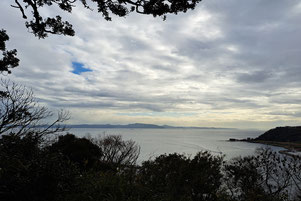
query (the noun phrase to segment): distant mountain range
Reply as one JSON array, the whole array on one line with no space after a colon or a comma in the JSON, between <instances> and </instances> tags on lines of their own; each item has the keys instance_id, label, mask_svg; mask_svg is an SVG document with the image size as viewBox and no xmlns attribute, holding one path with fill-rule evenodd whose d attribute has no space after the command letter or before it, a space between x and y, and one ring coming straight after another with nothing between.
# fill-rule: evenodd
<instances>
[{"instance_id":1,"label":"distant mountain range","mask_svg":"<svg viewBox=\"0 0 301 201\"><path fill-rule=\"evenodd\" d=\"M182 129L234 129L232 128L226 128L208 127L178 127L166 125L158 126L160 125L151 124L135 123L133 124L121 125L103 124L80 124L70 125L66 125L67 128L131 128L129 129L139 128L158 129L165 129L169 128Z\"/></svg>"}]
</instances>

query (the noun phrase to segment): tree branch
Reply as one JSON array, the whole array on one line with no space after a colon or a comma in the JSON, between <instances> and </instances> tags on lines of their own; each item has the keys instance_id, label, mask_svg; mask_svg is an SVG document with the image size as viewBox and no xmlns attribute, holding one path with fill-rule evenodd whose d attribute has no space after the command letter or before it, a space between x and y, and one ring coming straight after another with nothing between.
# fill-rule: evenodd
<instances>
[{"instance_id":1,"label":"tree branch","mask_svg":"<svg viewBox=\"0 0 301 201\"><path fill-rule=\"evenodd\" d=\"M15 3L19 6L11 5L11 7L16 8L17 8L21 11L23 19L27 19L27 15L26 17L25 12L23 8L19 2L17 1L19 0L15 0Z\"/></svg>"}]
</instances>

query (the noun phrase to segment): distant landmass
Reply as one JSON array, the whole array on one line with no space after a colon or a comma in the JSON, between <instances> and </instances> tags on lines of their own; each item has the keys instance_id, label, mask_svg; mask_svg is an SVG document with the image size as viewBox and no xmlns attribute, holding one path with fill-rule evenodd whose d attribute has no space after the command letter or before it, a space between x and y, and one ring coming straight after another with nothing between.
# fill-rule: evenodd
<instances>
[{"instance_id":1,"label":"distant landmass","mask_svg":"<svg viewBox=\"0 0 301 201\"><path fill-rule=\"evenodd\" d=\"M300 142L301 144L301 126L292 127L288 127L288 126L286 127L279 127L272 129L268 131L253 140L271 141L282 142Z\"/></svg>"},{"instance_id":2,"label":"distant landmass","mask_svg":"<svg viewBox=\"0 0 301 201\"><path fill-rule=\"evenodd\" d=\"M265 144L282 147L283 147L289 150L287 151L283 151L283 153L287 153L292 150L301 152L301 126L289 127L291 126L288 126L284 127L278 127L269 130L256 138L238 139L231 138L228 140L233 141L244 141L254 143L260 143Z\"/></svg>"},{"instance_id":3,"label":"distant landmass","mask_svg":"<svg viewBox=\"0 0 301 201\"><path fill-rule=\"evenodd\" d=\"M165 125L161 125L163 126L152 124L135 123L133 124L121 125L103 124L80 124L70 125L66 125L67 128L134 128L139 128L158 129L165 129L169 128L182 129L235 129L233 128L227 128L209 127L180 127Z\"/></svg>"}]
</instances>

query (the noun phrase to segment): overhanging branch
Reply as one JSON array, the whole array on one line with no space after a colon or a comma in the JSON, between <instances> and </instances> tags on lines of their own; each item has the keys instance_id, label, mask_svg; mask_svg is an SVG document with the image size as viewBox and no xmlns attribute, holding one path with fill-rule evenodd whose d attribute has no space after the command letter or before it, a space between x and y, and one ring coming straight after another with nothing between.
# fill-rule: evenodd
<instances>
[{"instance_id":1,"label":"overhanging branch","mask_svg":"<svg viewBox=\"0 0 301 201\"><path fill-rule=\"evenodd\" d=\"M21 11L23 19L27 19L27 15L26 17L25 12L23 8L19 2L17 1L19 0L15 0L15 2L17 5L18 6L12 5L11 6L11 7L16 8L17 8Z\"/></svg>"}]
</instances>

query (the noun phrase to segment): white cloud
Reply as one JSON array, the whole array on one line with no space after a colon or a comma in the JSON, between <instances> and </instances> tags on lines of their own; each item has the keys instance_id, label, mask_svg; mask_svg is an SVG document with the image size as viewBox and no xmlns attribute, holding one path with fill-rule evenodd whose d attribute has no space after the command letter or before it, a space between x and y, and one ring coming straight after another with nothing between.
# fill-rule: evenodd
<instances>
[{"instance_id":1,"label":"white cloud","mask_svg":"<svg viewBox=\"0 0 301 201\"><path fill-rule=\"evenodd\" d=\"M195 10L174 16L169 14L167 21L149 16L133 14L125 18L114 17L112 22L105 21L98 13L83 9L82 6L77 6L72 14L62 13L63 17L74 25L76 37L52 36L40 41L27 31L19 12L9 6L10 1L0 1L0 18L1 26L6 29L11 37L9 47L18 49L21 65L13 71L11 78L32 88L42 104L47 104L51 109L66 108L72 113L72 123L127 123L138 122L180 125L238 127L268 127L279 124L292 124L301 123L301 111L300 94L301 86L300 77L301 29L299 25L301 13L297 12L299 4L298 0L283 1L279 0L271 2L260 0L246 2L237 0L221 1L214 0L201 2ZM93 71L76 75L72 73L72 61L80 62ZM53 16L58 9L46 9L42 11ZM153 112L157 115L147 115Z\"/></svg>"}]
</instances>

